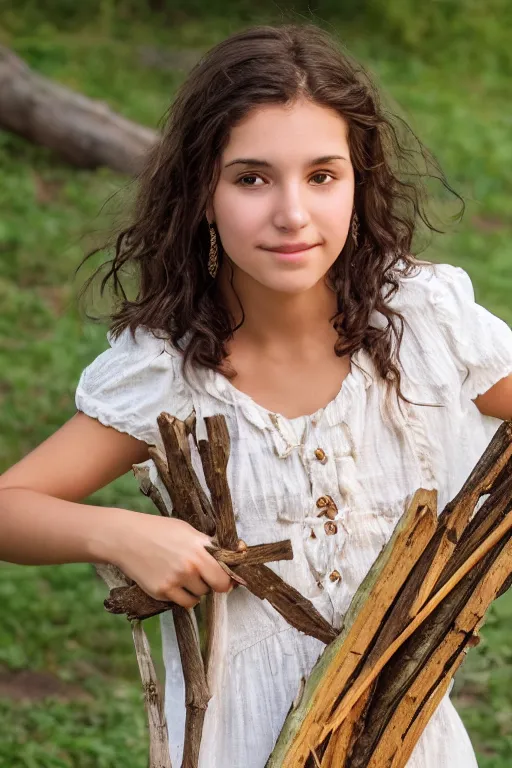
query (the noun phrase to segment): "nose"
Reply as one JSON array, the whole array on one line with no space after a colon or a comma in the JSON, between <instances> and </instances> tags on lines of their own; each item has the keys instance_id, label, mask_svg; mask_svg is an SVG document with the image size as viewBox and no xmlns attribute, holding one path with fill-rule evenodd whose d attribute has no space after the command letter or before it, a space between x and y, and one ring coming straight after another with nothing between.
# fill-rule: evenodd
<instances>
[{"instance_id":1,"label":"nose","mask_svg":"<svg viewBox=\"0 0 512 768\"><path fill-rule=\"evenodd\" d=\"M298 184L290 184L285 187L281 187L277 192L274 214L274 223L276 227L282 231L292 231L300 229L306 226L309 221L309 214Z\"/></svg>"}]
</instances>

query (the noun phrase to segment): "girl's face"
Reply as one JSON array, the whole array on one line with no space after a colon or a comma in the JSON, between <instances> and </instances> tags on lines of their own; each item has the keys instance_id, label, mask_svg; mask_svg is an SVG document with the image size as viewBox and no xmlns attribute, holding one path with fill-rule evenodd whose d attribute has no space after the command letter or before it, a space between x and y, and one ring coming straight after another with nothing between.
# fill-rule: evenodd
<instances>
[{"instance_id":1,"label":"girl's face","mask_svg":"<svg viewBox=\"0 0 512 768\"><path fill-rule=\"evenodd\" d=\"M221 157L221 173L207 217L216 224L223 248L233 265L237 277L249 282L254 281L276 292L297 293L309 290L323 277L340 254L347 238L353 208L354 188L354 175L347 138L347 123L333 110L302 99L290 105L263 105L256 108L231 131L229 141ZM290 245L296 252L282 253L273 249Z\"/></svg>"}]
</instances>

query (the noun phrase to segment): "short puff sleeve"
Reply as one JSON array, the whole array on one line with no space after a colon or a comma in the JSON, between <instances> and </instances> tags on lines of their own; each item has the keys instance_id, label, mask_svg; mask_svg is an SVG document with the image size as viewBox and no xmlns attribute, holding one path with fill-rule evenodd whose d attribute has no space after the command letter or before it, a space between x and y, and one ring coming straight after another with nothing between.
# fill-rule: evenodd
<instances>
[{"instance_id":1,"label":"short puff sleeve","mask_svg":"<svg viewBox=\"0 0 512 768\"><path fill-rule=\"evenodd\" d=\"M163 410L185 419L189 412L184 394L180 371L181 360L165 340L156 338L149 330L140 327L135 330L135 341L129 329L124 329L116 340L109 331L107 337L110 347L100 354L82 372L75 392L75 403L78 410L119 431L127 433L148 444L159 444L157 417Z\"/></svg>"},{"instance_id":2,"label":"short puff sleeve","mask_svg":"<svg viewBox=\"0 0 512 768\"><path fill-rule=\"evenodd\" d=\"M512 373L512 330L504 321L476 302L472 282L468 274L461 268L446 264L435 264L435 275L429 282L429 292L435 315L450 351L461 376L462 395L472 400L489 390L495 383Z\"/></svg>"}]
</instances>

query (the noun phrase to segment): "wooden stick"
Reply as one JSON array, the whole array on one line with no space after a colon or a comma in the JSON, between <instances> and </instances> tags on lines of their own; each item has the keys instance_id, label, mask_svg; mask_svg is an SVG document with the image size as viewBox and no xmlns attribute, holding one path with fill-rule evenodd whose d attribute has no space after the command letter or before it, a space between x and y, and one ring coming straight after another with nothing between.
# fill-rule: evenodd
<instances>
[{"instance_id":1,"label":"wooden stick","mask_svg":"<svg viewBox=\"0 0 512 768\"><path fill-rule=\"evenodd\" d=\"M215 522L216 537L220 545L228 549L236 549L239 539L237 531L230 490L227 478L227 466L229 458L230 446L229 434L224 416L213 416L205 418L208 440L202 440L197 443L206 481L211 495Z\"/></svg>"},{"instance_id":2,"label":"wooden stick","mask_svg":"<svg viewBox=\"0 0 512 768\"><path fill-rule=\"evenodd\" d=\"M166 454L167 464L164 466L160 452L154 448L149 448L149 453L156 465L171 499L175 516L187 522L198 530L209 535L215 535L215 520L211 506L192 466L186 431L184 423L164 412L158 416L157 421Z\"/></svg>"},{"instance_id":3,"label":"wooden stick","mask_svg":"<svg viewBox=\"0 0 512 768\"><path fill-rule=\"evenodd\" d=\"M322 759L321 768L344 768L347 758L350 754L351 747L359 735L365 718L365 713L372 695L375 686L375 682L365 692L354 706L349 715L343 722L338 729L332 732L328 738L329 739L327 747Z\"/></svg>"},{"instance_id":4,"label":"wooden stick","mask_svg":"<svg viewBox=\"0 0 512 768\"><path fill-rule=\"evenodd\" d=\"M311 602L304 597L295 589L285 582L273 571L264 565L249 566L243 565L237 568L237 573L245 579L251 592L261 599L266 599L288 622L292 626L304 633L318 639L327 644L336 638L338 632L317 610Z\"/></svg>"},{"instance_id":5,"label":"wooden stick","mask_svg":"<svg viewBox=\"0 0 512 768\"><path fill-rule=\"evenodd\" d=\"M133 465L132 469L135 477L138 482L141 492L151 500L161 515L165 517L171 517L171 510L167 508L160 492L150 479L149 467L146 465ZM163 464L166 462L163 456L161 458ZM159 452L155 449L158 454Z\"/></svg>"},{"instance_id":6,"label":"wooden stick","mask_svg":"<svg viewBox=\"0 0 512 768\"><path fill-rule=\"evenodd\" d=\"M182 663L185 684L186 708L185 740L182 764L182 768L198 768L199 755L203 725L207 707L211 695L208 689L204 667L193 619L193 609L186 609L176 604L173 612L177 637Z\"/></svg>"},{"instance_id":7,"label":"wooden stick","mask_svg":"<svg viewBox=\"0 0 512 768\"><path fill-rule=\"evenodd\" d=\"M502 483L493 487L492 492L468 525L455 549L452 557L445 566L433 591L437 591L457 570L464 561L471 555L508 513L512 508L512 474L505 477Z\"/></svg>"},{"instance_id":8,"label":"wooden stick","mask_svg":"<svg viewBox=\"0 0 512 768\"><path fill-rule=\"evenodd\" d=\"M109 595L104 602L106 610L114 614L126 614L129 620L138 619L142 620L169 610L173 610L177 603L170 601L161 601L149 595L138 585L133 582L131 586L116 584L111 590ZM212 547L206 547L207 551L220 563L233 568L230 574L233 579L246 586L248 582L237 572L238 566L244 563L251 566L267 562L292 559L293 555L290 539L282 541L248 547L243 551L232 552L224 549Z\"/></svg>"},{"instance_id":9,"label":"wooden stick","mask_svg":"<svg viewBox=\"0 0 512 768\"><path fill-rule=\"evenodd\" d=\"M171 768L167 728L164 710L163 698L152 659L149 643L140 622L134 621L132 625L132 636L144 693L144 699L147 715L150 747L148 768ZM122 588L129 589L133 583L117 566L110 564L94 564L96 571L110 589L114 590Z\"/></svg>"},{"instance_id":10,"label":"wooden stick","mask_svg":"<svg viewBox=\"0 0 512 768\"><path fill-rule=\"evenodd\" d=\"M512 424L503 423L496 433L459 492L445 507L438 519L436 529L424 550L417 559L398 598L391 606L385 623L379 630L379 635L371 650L367 660L368 665L373 665L422 607L433 592L436 584L458 546L463 540L468 522L475 506L481 495L493 490L496 480L511 459L512 453Z\"/></svg>"},{"instance_id":11,"label":"wooden stick","mask_svg":"<svg viewBox=\"0 0 512 768\"><path fill-rule=\"evenodd\" d=\"M150 741L149 764L148 768L171 768L171 764L168 741L167 728L162 695L152 659L148 640L142 625L140 621L132 621L132 632L135 649L144 692L144 702L148 717Z\"/></svg>"},{"instance_id":12,"label":"wooden stick","mask_svg":"<svg viewBox=\"0 0 512 768\"><path fill-rule=\"evenodd\" d=\"M492 567L493 561L498 557L505 542L502 540L497 547L493 548L459 583L404 644L401 648L388 662L376 680L377 684L370 706L361 725L363 730L351 752L350 759L350 768L366 768L383 732L405 699L408 711L413 711L420 704L423 697L410 698L409 693L417 678L424 668L428 666L439 647L450 634L454 625L461 628L454 633L454 652L461 651L473 637L473 630L480 617L478 610L473 616L473 621L466 627L457 622L460 615L478 592L478 585ZM436 679L432 669L431 676L424 686L424 696ZM357 687L358 681L366 673L366 664L352 685ZM447 656L442 672L451 659ZM407 729L407 723L404 719L403 734Z\"/></svg>"}]
</instances>

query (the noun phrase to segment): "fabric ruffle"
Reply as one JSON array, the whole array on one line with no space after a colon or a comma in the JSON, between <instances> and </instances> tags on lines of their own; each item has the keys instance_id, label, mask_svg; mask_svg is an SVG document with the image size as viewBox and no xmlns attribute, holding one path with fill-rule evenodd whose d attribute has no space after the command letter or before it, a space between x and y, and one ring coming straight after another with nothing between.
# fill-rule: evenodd
<instances>
[{"instance_id":1,"label":"fabric ruffle","mask_svg":"<svg viewBox=\"0 0 512 768\"><path fill-rule=\"evenodd\" d=\"M116 340L107 333L110 347L100 354L82 372L75 393L76 408L104 424L131 435L149 444L161 445L160 437L157 426L157 417L164 410L184 420L190 413L193 406L185 387L180 369L182 359L166 340L156 338L149 330L138 327L133 340L129 329L125 329Z\"/></svg>"},{"instance_id":2,"label":"fabric ruffle","mask_svg":"<svg viewBox=\"0 0 512 768\"><path fill-rule=\"evenodd\" d=\"M446 352L458 371L462 398L470 401L487 391L501 379L512 373L512 330L504 321L476 302L472 282L468 274L461 268L446 264L434 264L422 267L417 275L403 279L398 293L391 301L391 305L410 317L409 324L413 333L429 348L429 336L440 335L444 341ZM435 378L436 358L429 355L427 359Z\"/></svg>"}]
</instances>

